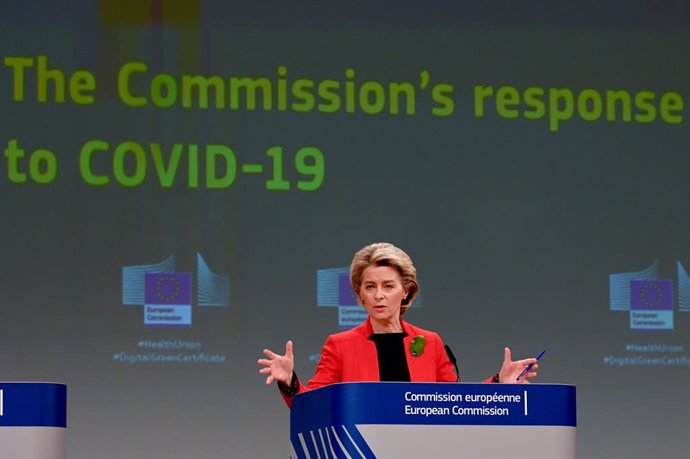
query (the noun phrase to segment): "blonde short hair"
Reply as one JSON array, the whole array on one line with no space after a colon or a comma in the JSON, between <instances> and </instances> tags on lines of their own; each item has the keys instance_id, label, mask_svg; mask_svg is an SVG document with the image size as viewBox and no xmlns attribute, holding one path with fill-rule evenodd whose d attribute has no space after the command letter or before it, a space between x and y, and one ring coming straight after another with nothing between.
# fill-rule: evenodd
<instances>
[{"instance_id":1,"label":"blonde short hair","mask_svg":"<svg viewBox=\"0 0 690 459\"><path fill-rule=\"evenodd\" d=\"M416 270L411 259L407 253L395 246L389 243L374 243L361 248L354 256L350 268L350 278L352 287L356 295L359 297L359 292L361 287L363 271L370 266L389 266L395 268L401 276L402 284L403 288L408 291L407 297L402 300L401 309L401 314L405 312L411 305L419 290L419 284L417 283Z\"/></svg>"}]
</instances>

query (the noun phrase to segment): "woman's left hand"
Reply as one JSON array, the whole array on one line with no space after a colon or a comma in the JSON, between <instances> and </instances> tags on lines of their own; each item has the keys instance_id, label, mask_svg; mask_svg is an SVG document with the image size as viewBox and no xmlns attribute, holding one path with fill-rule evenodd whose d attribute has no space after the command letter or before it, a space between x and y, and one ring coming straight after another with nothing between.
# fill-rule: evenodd
<instances>
[{"instance_id":1,"label":"woman's left hand","mask_svg":"<svg viewBox=\"0 0 690 459\"><path fill-rule=\"evenodd\" d=\"M516 361L512 361L511 352L509 348L505 346L504 351L504 360L499 375L499 383L529 383L528 379L538 376L536 370L538 366L536 358L530 358ZM524 369L532 363L530 370L518 379L517 378L524 370Z\"/></svg>"}]
</instances>

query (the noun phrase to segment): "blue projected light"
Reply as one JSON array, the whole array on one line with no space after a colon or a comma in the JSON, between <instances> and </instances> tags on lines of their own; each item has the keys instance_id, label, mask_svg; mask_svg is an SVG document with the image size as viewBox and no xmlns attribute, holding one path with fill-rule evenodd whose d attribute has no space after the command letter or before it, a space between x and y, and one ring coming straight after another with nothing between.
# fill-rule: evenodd
<instances>
[{"instance_id":1,"label":"blue projected light","mask_svg":"<svg viewBox=\"0 0 690 459\"><path fill-rule=\"evenodd\" d=\"M197 253L197 306L208 306L227 307L230 303L230 282L229 277L216 274L212 272L200 253Z\"/></svg>"},{"instance_id":2,"label":"blue projected light","mask_svg":"<svg viewBox=\"0 0 690 459\"><path fill-rule=\"evenodd\" d=\"M681 262L677 260L677 271L678 293L678 307L679 311L684 312L690 312L690 277Z\"/></svg>"}]
</instances>

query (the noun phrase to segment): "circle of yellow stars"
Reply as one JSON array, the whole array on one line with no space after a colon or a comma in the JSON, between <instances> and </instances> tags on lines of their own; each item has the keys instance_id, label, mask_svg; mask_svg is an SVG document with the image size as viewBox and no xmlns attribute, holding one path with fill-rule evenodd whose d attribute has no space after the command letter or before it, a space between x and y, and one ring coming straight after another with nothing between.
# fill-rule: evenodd
<instances>
[{"instance_id":1,"label":"circle of yellow stars","mask_svg":"<svg viewBox=\"0 0 690 459\"><path fill-rule=\"evenodd\" d=\"M160 277L156 285L156 295L164 301L169 302L175 299L180 293L181 287L177 279L173 276L165 275ZM170 290L170 287L172 287L172 292L168 293L164 292L164 287L169 287L165 290Z\"/></svg>"},{"instance_id":2,"label":"circle of yellow stars","mask_svg":"<svg viewBox=\"0 0 690 459\"><path fill-rule=\"evenodd\" d=\"M640 289L639 293L640 301L646 306L654 308L660 306L663 301L663 292L661 288L658 284L652 283L645 283Z\"/></svg>"}]
</instances>

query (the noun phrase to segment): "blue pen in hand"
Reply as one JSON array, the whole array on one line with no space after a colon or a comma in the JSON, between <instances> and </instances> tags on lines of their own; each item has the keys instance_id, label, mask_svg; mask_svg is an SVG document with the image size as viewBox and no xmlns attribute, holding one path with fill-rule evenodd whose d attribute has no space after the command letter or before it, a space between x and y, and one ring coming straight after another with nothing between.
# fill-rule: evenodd
<instances>
[{"instance_id":1,"label":"blue pen in hand","mask_svg":"<svg viewBox=\"0 0 690 459\"><path fill-rule=\"evenodd\" d=\"M529 364L521 373L516 379L516 381L519 381L521 377L525 375L532 367L535 364ZM536 357L537 362L544 354L546 350L542 350Z\"/></svg>"}]
</instances>

